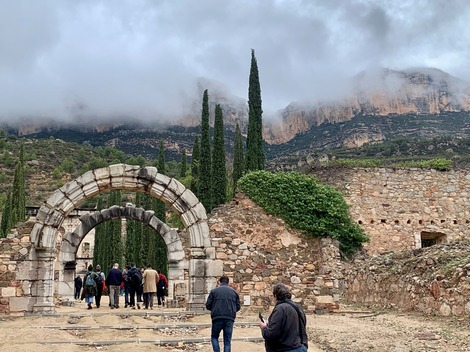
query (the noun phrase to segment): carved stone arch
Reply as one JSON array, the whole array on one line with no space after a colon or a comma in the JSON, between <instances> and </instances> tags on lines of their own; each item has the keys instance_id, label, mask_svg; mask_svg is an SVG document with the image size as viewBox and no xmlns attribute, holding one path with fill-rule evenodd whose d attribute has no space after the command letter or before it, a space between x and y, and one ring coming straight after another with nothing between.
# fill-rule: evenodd
<instances>
[{"instance_id":1,"label":"carved stone arch","mask_svg":"<svg viewBox=\"0 0 470 352\"><path fill-rule=\"evenodd\" d=\"M37 300L32 310L37 311L54 312L53 300L54 290L53 280L54 272L54 261L57 255L55 243L58 230L67 215L87 199L101 193L113 190L120 190L141 191L165 202L179 215L189 234L189 295L188 299L190 308L202 308L208 288L207 279L211 285L214 279L206 277L206 268L214 258L214 251L211 246L206 212L204 207L190 189L185 188L178 180L159 173L155 167L144 167L122 164L111 165L111 166L86 172L76 179L69 182L52 194L40 208L36 217L36 222L31 233L31 241L33 245L31 256L37 263L37 276L32 288L32 295Z\"/></svg>"},{"instance_id":2,"label":"carved stone arch","mask_svg":"<svg viewBox=\"0 0 470 352\"><path fill-rule=\"evenodd\" d=\"M168 295L173 298L173 292L174 284L180 283L185 281L184 272L183 268L184 264L185 254L182 242L177 231L171 228L155 216L152 210L146 210L129 205L124 207L116 205L106 209L83 215L79 218L80 224L71 232L66 232L62 240L62 245L59 254L59 262L65 264L76 261L77 252L80 244L89 232L98 225L103 222L119 218L125 218L139 221L147 225L163 238L167 248L168 276L170 283ZM71 273L64 273L66 283L58 287L58 292L62 297L71 298L74 296L73 283Z\"/></svg>"}]
</instances>

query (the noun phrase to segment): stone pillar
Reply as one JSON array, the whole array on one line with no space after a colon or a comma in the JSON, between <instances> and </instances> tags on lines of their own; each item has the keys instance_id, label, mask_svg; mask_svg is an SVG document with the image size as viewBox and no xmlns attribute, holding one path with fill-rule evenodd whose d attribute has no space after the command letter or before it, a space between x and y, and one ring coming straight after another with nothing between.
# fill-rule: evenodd
<instances>
[{"instance_id":1,"label":"stone pillar","mask_svg":"<svg viewBox=\"0 0 470 352\"><path fill-rule=\"evenodd\" d=\"M205 267L205 254L203 248L191 248L189 264L189 291L188 310L204 310L205 308L206 293L205 290L206 286Z\"/></svg>"},{"instance_id":2,"label":"stone pillar","mask_svg":"<svg viewBox=\"0 0 470 352\"><path fill-rule=\"evenodd\" d=\"M36 280L33 284L32 294L36 297L36 302L33 307L33 313L55 313L55 306L53 301L54 291L54 262L57 252L55 248L36 248L37 265Z\"/></svg>"}]
</instances>

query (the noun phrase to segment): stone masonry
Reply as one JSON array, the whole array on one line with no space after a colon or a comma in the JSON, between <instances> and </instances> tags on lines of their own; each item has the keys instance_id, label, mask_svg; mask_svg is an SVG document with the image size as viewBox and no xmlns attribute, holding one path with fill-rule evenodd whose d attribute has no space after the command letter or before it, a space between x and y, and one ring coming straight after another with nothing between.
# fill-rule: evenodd
<instances>
[{"instance_id":1,"label":"stone masonry","mask_svg":"<svg viewBox=\"0 0 470 352\"><path fill-rule=\"evenodd\" d=\"M438 238L438 242L446 242L470 238L470 174L469 170L455 170L443 172L434 170L395 168L329 168L314 169L312 173L321 181L332 186L342 193L350 207L350 213L353 219L361 226L372 240L365 247L370 255L390 251L421 248L424 240L428 238Z\"/></svg>"}]
</instances>

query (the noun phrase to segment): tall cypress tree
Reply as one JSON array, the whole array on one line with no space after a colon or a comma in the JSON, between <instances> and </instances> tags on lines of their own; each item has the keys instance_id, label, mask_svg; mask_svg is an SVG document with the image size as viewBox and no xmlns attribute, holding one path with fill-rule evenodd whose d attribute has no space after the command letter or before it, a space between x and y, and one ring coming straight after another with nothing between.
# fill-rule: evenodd
<instances>
[{"instance_id":1,"label":"tall cypress tree","mask_svg":"<svg viewBox=\"0 0 470 352\"><path fill-rule=\"evenodd\" d=\"M223 114L219 103L215 108L214 135L213 143L212 166L212 183L213 187L212 196L212 204L215 206L225 203L226 199L227 180L226 171L226 163L225 150L224 135Z\"/></svg>"},{"instance_id":2,"label":"tall cypress tree","mask_svg":"<svg viewBox=\"0 0 470 352\"><path fill-rule=\"evenodd\" d=\"M155 213L155 216L163 222L166 222L166 206L164 202L158 199L151 199L154 200L150 203L154 204L155 208L151 207L148 208L150 209L154 209ZM166 173L165 166L164 146L163 141L160 141L160 146L158 158L158 163L157 168L159 173L164 174Z\"/></svg>"},{"instance_id":3,"label":"tall cypress tree","mask_svg":"<svg viewBox=\"0 0 470 352\"><path fill-rule=\"evenodd\" d=\"M109 238L107 245L109 250L109 255L106 262L104 264L106 269L111 268L114 262L119 263L122 268L123 260L123 250L122 227L122 223L121 218L119 218L108 221L109 225L109 230L107 229L108 234ZM108 207L115 205L120 205L122 197L120 190L112 190L109 196L109 200Z\"/></svg>"},{"instance_id":4,"label":"tall cypress tree","mask_svg":"<svg viewBox=\"0 0 470 352\"><path fill-rule=\"evenodd\" d=\"M249 80L248 103L249 110L247 139L246 150L246 162L245 166L247 171L264 170L265 156L263 147L262 126L262 107L261 92L257 62L255 55L254 49L251 50L251 64Z\"/></svg>"},{"instance_id":5,"label":"tall cypress tree","mask_svg":"<svg viewBox=\"0 0 470 352\"><path fill-rule=\"evenodd\" d=\"M11 203L11 191L10 189L7 193L7 197L4 205L2 213L2 217L0 227L0 234L2 238L6 237L10 231L11 229L11 214L12 216L11 208L12 210Z\"/></svg>"},{"instance_id":6,"label":"tall cypress tree","mask_svg":"<svg viewBox=\"0 0 470 352\"><path fill-rule=\"evenodd\" d=\"M233 195L235 195L237 187L237 183L243 174L244 166L244 160L243 143L241 131L238 123L237 123L235 132L234 151L233 168L232 177Z\"/></svg>"},{"instance_id":7,"label":"tall cypress tree","mask_svg":"<svg viewBox=\"0 0 470 352\"><path fill-rule=\"evenodd\" d=\"M181 164L180 177L183 178L186 176L187 168L187 162L186 151L183 147L181 157Z\"/></svg>"},{"instance_id":8,"label":"tall cypress tree","mask_svg":"<svg viewBox=\"0 0 470 352\"><path fill-rule=\"evenodd\" d=\"M24 145L22 144L20 148L20 152L19 159L16 165L14 175L13 185L11 197L11 204L10 229L8 229L8 233L12 226L15 226L17 222L25 220L25 182L24 159Z\"/></svg>"},{"instance_id":9,"label":"tall cypress tree","mask_svg":"<svg viewBox=\"0 0 470 352\"><path fill-rule=\"evenodd\" d=\"M191 169L191 179L190 188L195 195L198 196L199 192L199 176L200 154L200 146L199 137L197 136L196 135L192 152Z\"/></svg>"},{"instance_id":10,"label":"tall cypress tree","mask_svg":"<svg viewBox=\"0 0 470 352\"><path fill-rule=\"evenodd\" d=\"M208 212L212 209L212 199L211 160L211 142L210 135L209 114L208 91L206 88L203 95L202 110L201 133L200 167L199 170L199 188L198 197Z\"/></svg>"},{"instance_id":11,"label":"tall cypress tree","mask_svg":"<svg viewBox=\"0 0 470 352\"><path fill-rule=\"evenodd\" d=\"M93 265L96 266L97 264L104 265L104 261L107 250L106 237L105 239L106 233L106 222L101 223L95 227L95 236L93 252ZM97 210L100 211L103 209L103 195L99 195L97 203Z\"/></svg>"}]
</instances>

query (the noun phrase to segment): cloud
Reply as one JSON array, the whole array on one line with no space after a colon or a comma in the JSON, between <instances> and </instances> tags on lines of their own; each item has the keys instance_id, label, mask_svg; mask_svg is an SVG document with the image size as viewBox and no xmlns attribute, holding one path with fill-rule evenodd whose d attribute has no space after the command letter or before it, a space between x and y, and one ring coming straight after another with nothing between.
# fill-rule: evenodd
<instances>
[{"instance_id":1,"label":"cloud","mask_svg":"<svg viewBox=\"0 0 470 352\"><path fill-rule=\"evenodd\" d=\"M412 1L360 0L349 1L337 0L250 0L228 1L206 0L153 1L149 0L77 0L0 0L0 119L10 121L14 119L47 117L70 120L78 115L99 118L130 116L149 120L180 116L195 99L200 99L198 83L199 78L221 82L232 95L247 99L251 49L255 48L259 68L264 111L268 114L297 100L319 100L342 95L348 89L347 79L364 70L388 67L395 69L422 66L436 67L470 81L469 27L470 9L466 0L416 0Z\"/></svg>"}]
</instances>

